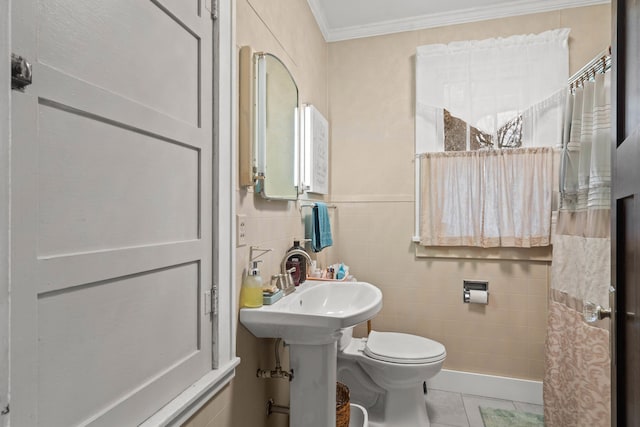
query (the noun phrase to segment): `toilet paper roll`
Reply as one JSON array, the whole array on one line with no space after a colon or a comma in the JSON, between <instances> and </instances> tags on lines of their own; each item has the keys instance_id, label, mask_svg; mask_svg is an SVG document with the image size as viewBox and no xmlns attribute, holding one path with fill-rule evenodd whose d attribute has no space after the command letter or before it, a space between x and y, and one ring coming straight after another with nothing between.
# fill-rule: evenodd
<instances>
[{"instance_id":1,"label":"toilet paper roll","mask_svg":"<svg viewBox=\"0 0 640 427\"><path fill-rule=\"evenodd\" d=\"M475 290L471 290L469 291L470 295L469 302L471 303L484 304L488 304L488 293L487 291Z\"/></svg>"}]
</instances>

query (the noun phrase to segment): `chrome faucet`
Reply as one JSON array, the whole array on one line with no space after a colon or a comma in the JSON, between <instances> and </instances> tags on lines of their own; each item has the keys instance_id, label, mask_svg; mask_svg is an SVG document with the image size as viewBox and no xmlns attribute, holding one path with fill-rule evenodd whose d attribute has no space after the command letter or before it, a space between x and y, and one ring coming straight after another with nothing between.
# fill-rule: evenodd
<instances>
[{"instance_id":1,"label":"chrome faucet","mask_svg":"<svg viewBox=\"0 0 640 427\"><path fill-rule=\"evenodd\" d=\"M286 265L287 260L290 256L295 255L299 255L303 257L310 267L312 262L311 258L307 252L301 249L296 248L286 252L282 260L281 265L281 273L284 278L285 283L282 289L285 295L287 295L295 290L295 286L291 274L294 270L294 268L287 270Z\"/></svg>"}]
</instances>

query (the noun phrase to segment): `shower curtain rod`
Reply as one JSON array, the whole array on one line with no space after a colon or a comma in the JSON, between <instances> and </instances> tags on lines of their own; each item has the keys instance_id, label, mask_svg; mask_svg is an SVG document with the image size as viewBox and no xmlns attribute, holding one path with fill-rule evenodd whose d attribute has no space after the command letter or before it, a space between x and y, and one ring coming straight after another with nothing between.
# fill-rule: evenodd
<instances>
[{"instance_id":1,"label":"shower curtain rod","mask_svg":"<svg viewBox=\"0 0 640 427\"><path fill-rule=\"evenodd\" d=\"M589 81L591 77L598 73L603 73L610 69L612 64L611 48L610 46L603 51L584 66L577 72L569 78L569 88L574 89L584 84L585 81Z\"/></svg>"}]
</instances>

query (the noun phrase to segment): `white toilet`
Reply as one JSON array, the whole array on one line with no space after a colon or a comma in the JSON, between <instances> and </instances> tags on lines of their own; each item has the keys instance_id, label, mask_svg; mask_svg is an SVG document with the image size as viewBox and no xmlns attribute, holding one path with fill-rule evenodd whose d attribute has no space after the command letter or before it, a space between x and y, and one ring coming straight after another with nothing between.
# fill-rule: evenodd
<instances>
[{"instance_id":1,"label":"white toilet","mask_svg":"<svg viewBox=\"0 0 640 427\"><path fill-rule=\"evenodd\" d=\"M342 330L342 335L338 345L337 380L345 384L350 388L350 401L363 406L367 409L370 427L421 427L430 425L423 391L423 382L437 374L441 369L446 357L446 351L443 345L433 340L409 334L372 331L368 338L352 338L353 327Z\"/></svg>"}]
</instances>

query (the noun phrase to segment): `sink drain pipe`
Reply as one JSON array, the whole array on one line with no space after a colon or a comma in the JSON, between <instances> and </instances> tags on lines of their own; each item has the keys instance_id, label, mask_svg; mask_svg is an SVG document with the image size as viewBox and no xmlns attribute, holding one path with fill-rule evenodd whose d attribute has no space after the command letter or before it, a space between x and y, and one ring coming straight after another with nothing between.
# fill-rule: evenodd
<instances>
[{"instance_id":1,"label":"sink drain pipe","mask_svg":"<svg viewBox=\"0 0 640 427\"><path fill-rule=\"evenodd\" d=\"M276 364L275 369L270 371L268 370L258 369L256 375L259 378L274 378L287 379L292 382L293 376L293 369L286 371L282 370L280 358L280 345L283 339L279 338L275 342L275 356ZM271 397L267 402L267 417L274 413L290 415L290 408L287 406L275 404L274 400Z\"/></svg>"}]
</instances>

